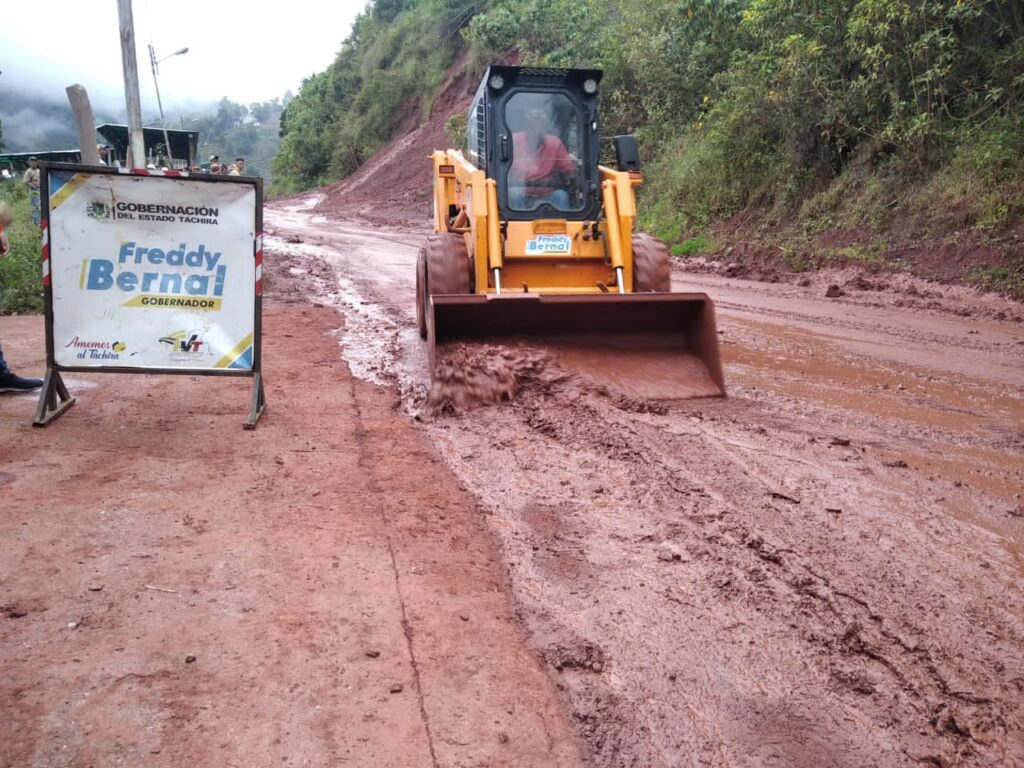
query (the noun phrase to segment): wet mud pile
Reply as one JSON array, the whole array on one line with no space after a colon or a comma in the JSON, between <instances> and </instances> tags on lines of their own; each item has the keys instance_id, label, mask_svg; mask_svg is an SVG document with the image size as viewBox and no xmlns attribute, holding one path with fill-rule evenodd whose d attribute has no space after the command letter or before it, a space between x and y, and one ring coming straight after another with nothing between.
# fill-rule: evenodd
<instances>
[{"instance_id":1,"label":"wet mud pile","mask_svg":"<svg viewBox=\"0 0 1024 768\"><path fill-rule=\"evenodd\" d=\"M516 346L497 344L454 344L437 348L433 380L424 405L424 412L429 416L453 415L465 412L475 407L509 401L525 391L548 392L579 384L580 380L562 368L549 352L524 345Z\"/></svg>"}]
</instances>

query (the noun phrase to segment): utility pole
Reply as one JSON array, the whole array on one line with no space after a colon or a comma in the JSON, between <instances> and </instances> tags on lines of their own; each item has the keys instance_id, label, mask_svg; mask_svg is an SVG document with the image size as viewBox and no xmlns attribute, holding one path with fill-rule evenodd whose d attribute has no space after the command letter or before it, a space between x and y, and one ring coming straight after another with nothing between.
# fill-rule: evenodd
<instances>
[{"instance_id":1,"label":"utility pole","mask_svg":"<svg viewBox=\"0 0 1024 768\"><path fill-rule=\"evenodd\" d=\"M156 57L154 47L149 43L148 48L161 121L161 126L163 130L165 142L165 152L168 162L168 166L172 167L173 159L160 95L158 83L158 75L159 63L164 60L173 56L181 55L188 52L188 48L183 48L159 60Z\"/></svg>"},{"instance_id":2,"label":"utility pole","mask_svg":"<svg viewBox=\"0 0 1024 768\"><path fill-rule=\"evenodd\" d=\"M157 62L153 46L150 44L148 47L156 94L161 121L165 142L165 153L167 157L167 163L168 167L173 167L173 159L166 124L164 117L158 83L158 69Z\"/></svg>"},{"instance_id":3,"label":"utility pole","mask_svg":"<svg viewBox=\"0 0 1024 768\"><path fill-rule=\"evenodd\" d=\"M144 137L142 129L141 109L131 0L118 0L118 9L124 82L130 144L131 168L145 168L146 159Z\"/></svg>"}]
</instances>

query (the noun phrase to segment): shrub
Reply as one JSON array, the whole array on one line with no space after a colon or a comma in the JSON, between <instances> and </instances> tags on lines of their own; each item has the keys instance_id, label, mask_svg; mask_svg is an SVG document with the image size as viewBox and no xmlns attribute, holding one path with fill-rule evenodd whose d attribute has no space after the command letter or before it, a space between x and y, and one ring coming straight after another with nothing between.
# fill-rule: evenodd
<instances>
[{"instance_id":1,"label":"shrub","mask_svg":"<svg viewBox=\"0 0 1024 768\"><path fill-rule=\"evenodd\" d=\"M964 131L956 149L952 166L959 172L972 175L984 184L990 186L1012 183L1024 183L1024 119L1020 115L996 118L978 126L973 126Z\"/></svg>"},{"instance_id":2,"label":"shrub","mask_svg":"<svg viewBox=\"0 0 1024 768\"><path fill-rule=\"evenodd\" d=\"M0 184L0 199L10 207L15 219L5 229L11 248L10 254L0 260L0 314L39 312L44 306L40 256L41 234L39 228L33 224L26 186L19 181L9 180Z\"/></svg>"},{"instance_id":3,"label":"shrub","mask_svg":"<svg viewBox=\"0 0 1024 768\"><path fill-rule=\"evenodd\" d=\"M709 245L710 241L708 237L704 236L698 236L689 239L679 244L672 246L671 253L674 256L678 256L687 257L710 250Z\"/></svg>"}]
</instances>

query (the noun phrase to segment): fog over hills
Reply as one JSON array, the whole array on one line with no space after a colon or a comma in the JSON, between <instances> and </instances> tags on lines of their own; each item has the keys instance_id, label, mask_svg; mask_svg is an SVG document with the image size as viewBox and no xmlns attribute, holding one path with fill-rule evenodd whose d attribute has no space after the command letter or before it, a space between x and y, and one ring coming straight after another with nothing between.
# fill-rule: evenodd
<instances>
[{"instance_id":1,"label":"fog over hills","mask_svg":"<svg viewBox=\"0 0 1024 768\"><path fill-rule=\"evenodd\" d=\"M77 148L78 140L71 108L63 89L49 89L41 93L34 89L30 90L20 89L8 82L6 77L0 77L0 120L3 132L3 152L25 152ZM126 113L122 96L120 103L108 93L97 98L90 94L96 124L126 122ZM186 115L216 114L217 102L212 101L190 105ZM147 126L159 126L159 113L143 102L143 124ZM175 127L181 116L176 112L166 115L168 127Z\"/></svg>"},{"instance_id":2,"label":"fog over hills","mask_svg":"<svg viewBox=\"0 0 1024 768\"><path fill-rule=\"evenodd\" d=\"M0 87L0 119L3 129L3 152L20 152L67 149L78 147L78 139L70 106L66 99L63 104ZM124 115L106 114L94 108L94 114L97 124L121 121Z\"/></svg>"}]
</instances>

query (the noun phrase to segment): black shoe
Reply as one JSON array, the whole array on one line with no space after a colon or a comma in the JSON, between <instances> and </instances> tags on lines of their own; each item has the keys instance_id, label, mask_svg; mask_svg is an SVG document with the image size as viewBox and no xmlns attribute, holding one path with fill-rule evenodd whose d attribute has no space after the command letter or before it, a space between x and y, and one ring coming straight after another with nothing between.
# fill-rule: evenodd
<instances>
[{"instance_id":1,"label":"black shoe","mask_svg":"<svg viewBox=\"0 0 1024 768\"><path fill-rule=\"evenodd\" d=\"M11 392L27 392L38 389L42 387L43 381L39 379L33 379L20 377L11 372L0 375L0 393Z\"/></svg>"}]
</instances>

